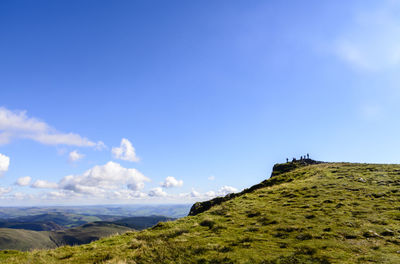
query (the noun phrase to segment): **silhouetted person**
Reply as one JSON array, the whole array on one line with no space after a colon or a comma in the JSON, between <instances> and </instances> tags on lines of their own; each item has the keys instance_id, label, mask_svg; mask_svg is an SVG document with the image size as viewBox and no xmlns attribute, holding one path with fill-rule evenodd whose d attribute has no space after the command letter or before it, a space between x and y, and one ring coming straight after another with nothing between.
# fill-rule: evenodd
<instances>
[{"instance_id":1,"label":"silhouetted person","mask_svg":"<svg viewBox=\"0 0 400 264\"><path fill-rule=\"evenodd\" d=\"M286 163L290 162L289 161L288 157L287 159L286 157Z\"/></svg>"},{"instance_id":2,"label":"silhouetted person","mask_svg":"<svg viewBox=\"0 0 400 264\"><path fill-rule=\"evenodd\" d=\"M309 159L309 154L307 152L307 159Z\"/></svg>"},{"instance_id":3,"label":"silhouetted person","mask_svg":"<svg viewBox=\"0 0 400 264\"><path fill-rule=\"evenodd\" d=\"M293 157L292 162L295 162L296 160L296 158L294 158Z\"/></svg>"}]
</instances>

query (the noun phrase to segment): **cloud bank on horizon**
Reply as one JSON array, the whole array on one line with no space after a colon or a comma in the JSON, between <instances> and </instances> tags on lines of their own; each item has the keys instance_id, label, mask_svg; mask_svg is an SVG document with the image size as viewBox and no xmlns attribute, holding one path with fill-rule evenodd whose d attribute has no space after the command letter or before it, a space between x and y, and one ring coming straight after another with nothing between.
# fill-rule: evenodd
<instances>
[{"instance_id":1,"label":"cloud bank on horizon","mask_svg":"<svg viewBox=\"0 0 400 264\"><path fill-rule=\"evenodd\" d=\"M224 186L217 192L211 191L202 194L193 190L189 193L182 193L174 194L168 193L162 188L178 188L183 186L183 180L178 180L169 175L159 186L144 192L145 184L152 181L135 168L126 168L112 160L103 165L96 165L81 174L74 174L68 175L55 182L44 179L33 180L31 176L20 177L15 180L14 186L40 190L45 190L35 194L28 192L14 191L12 187L0 187L0 200L27 200L39 202L72 202L79 203L83 201L100 202L112 202L143 201L156 200L161 198L165 201L178 202L187 202L187 200L201 200L227 194L227 190L234 192L236 188ZM32 140L45 145L65 145L77 147L90 147L103 150L106 145L101 141L95 142L74 133L60 133L43 121L28 116L26 111L13 111L0 106L0 126L1 144L10 144L16 140ZM122 138L120 146L111 148L111 154L114 159L130 162L136 162L140 161L131 142L127 138ZM0 176L9 170L10 157L0 153ZM86 156L76 149L68 153L68 161L73 164ZM64 149L60 154L64 155Z\"/></svg>"}]
</instances>

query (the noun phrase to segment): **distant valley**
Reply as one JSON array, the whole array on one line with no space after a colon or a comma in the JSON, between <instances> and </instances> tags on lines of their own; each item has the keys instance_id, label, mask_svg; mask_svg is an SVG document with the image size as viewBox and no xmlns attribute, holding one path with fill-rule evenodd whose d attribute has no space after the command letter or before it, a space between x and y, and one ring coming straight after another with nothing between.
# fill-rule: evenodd
<instances>
[{"instance_id":1,"label":"distant valley","mask_svg":"<svg viewBox=\"0 0 400 264\"><path fill-rule=\"evenodd\" d=\"M69 208L58 208L48 213L26 215L28 211L43 212L47 208L42 208L12 208L6 209L2 208L3 215L12 216L9 218L0 219L0 250L11 249L26 251L27 250L36 249L53 248L64 245L77 245L89 243L101 238L130 231L141 230L155 225L160 222L170 221L177 218L157 215L139 216L125 216L133 213L125 209L125 215L92 215L72 213L84 209L76 207L74 211ZM102 211L100 207L87 211L90 212L110 213L109 208ZM157 207L153 206L147 209L148 212L157 212ZM147 207L136 207L143 212ZM160 210L161 212L167 208L163 205ZM115 212L121 212L121 208L116 208ZM178 211L183 207L178 206Z\"/></svg>"}]
</instances>

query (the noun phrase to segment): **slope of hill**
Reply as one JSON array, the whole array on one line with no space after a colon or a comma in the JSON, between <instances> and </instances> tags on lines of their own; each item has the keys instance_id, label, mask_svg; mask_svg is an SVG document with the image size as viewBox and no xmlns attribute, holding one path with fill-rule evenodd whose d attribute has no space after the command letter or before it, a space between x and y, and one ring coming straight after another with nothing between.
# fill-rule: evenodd
<instances>
[{"instance_id":1,"label":"slope of hill","mask_svg":"<svg viewBox=\"0 0 400 264\"><path fill-rule=\"evenodd\" d=\"M20 229L16 229L0 228L0 250L11 249L15 249L25 251L33 249L42 249L55 248L62 245L79 245L89 243L100 238L123 233L132 230L131 228L104 222L97 222L83 225L79 227L58 231L35 231Z\"/></svg>"},{"instance_id":2,"label":"slope of hill","mask_svg":"<svg viewBox=\"0 0 400 264\"><path fill-rule=\"evenodd\" d=\"M175 220L175 218L166 217L164 216L159 216L156 215L152 216L139 216L123 218L112 222L111 223L128 227L137 230L142 230L153 226L160 222L165 222Z\"/></svg>"},{"instance_id":3,"label":"slope of hill","mask_svg":"<svg viewBox=\"0 0 400 264\"><path fill-rule=\"evenodd\" d=\"M54 242L56 246L69 245L77 245L86 244L103 237L105 237L117 234L121 234L132 230L131 228L118 225L112 223L102 222L96 222L92 223L88 223L78 227L60 231L50 232L50 239Z\"/></svg>"},{"instance_id":4,"label":"slope of hill","mask_svg":"<svg viewBox=\"0 0 400 264\"><path fill-rule=\"evenodd\" d=\"M119 219L115 221L98 221L90 223L87 223L81 226L67 229L59 229L46 232L34 232L30 230L23 230L17 227L26 227L30 228L38 227L42 227L43 223L39 224L27 222L17 226L13 229L7 228L0 228L0 250L9 249L15 249L25 251L35 249L53 248L64 245L77 245L86 244L103 237L105 237L119 233L120 234L127 232L125 231L140 230L153 226L160 222L175 220L172 218L161 216L144 216L142 217L131 217ZM37 215L31 218L38 221ZM44 217L39 216L39 220Z\"/></svg>"},{"instance_id":5,"label":"slope of hill","mask_svg":"<svg viewBox=\"0 0 400 264\"><path fill-rule=\"evenodd\" d=\"M42 232L20 229L16 229L0 228L0 250L9 249L16 249L24 251L31 249L33 245L39 249L50 248L54 248L55 246L54 242L50 239L50 233L46 231L40 231Z\"/></svg>"},{"instance_id":6,"label":"slope of hill","mask_svg":"<svg viewBox=\"0 0 400 264\"><path fill-rule=\"evenodd\" d=\"M107 238L85 245L73 247L61 247L53 250L29 252L6 251L0 252L0 260L4 263L400 263L400 165L355 164L345 163L295 164L288 163L276 167L272 178L240 195L230 196L222 201L213 203L204 210L196 212L190 216L170 222L161 223L150 229Z\"/></svg>"}]
</instances>

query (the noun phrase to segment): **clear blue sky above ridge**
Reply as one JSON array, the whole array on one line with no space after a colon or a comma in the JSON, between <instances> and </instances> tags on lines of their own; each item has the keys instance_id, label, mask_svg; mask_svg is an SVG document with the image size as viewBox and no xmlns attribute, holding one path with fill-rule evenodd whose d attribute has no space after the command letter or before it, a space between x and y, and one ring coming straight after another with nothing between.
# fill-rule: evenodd
<instances>
[{"instance_id":1,"label":"clear blue sky above ridge","mask_svg":"<svg viewBox=\"0 0 400 264\"><path fill-rule=\"evenodd\" d=\"M143 203L152 202L192 202L248 187L268 177L273 164L292 157L310 153L312 158L328 161L399 163L399 126L400 2L395 1L158 1L0 1L0 126L0 174L0 205L15 204ZM87 139L86 143L72 143L70 132ZM123 151L131 145L135 153ZM41 122L47 127L31 128ZM121 143L124 137L130 144ZM9 115L1 120L1 113ZM107 147L99 147L100 140Z\"/></svg>"}]
</instances>

